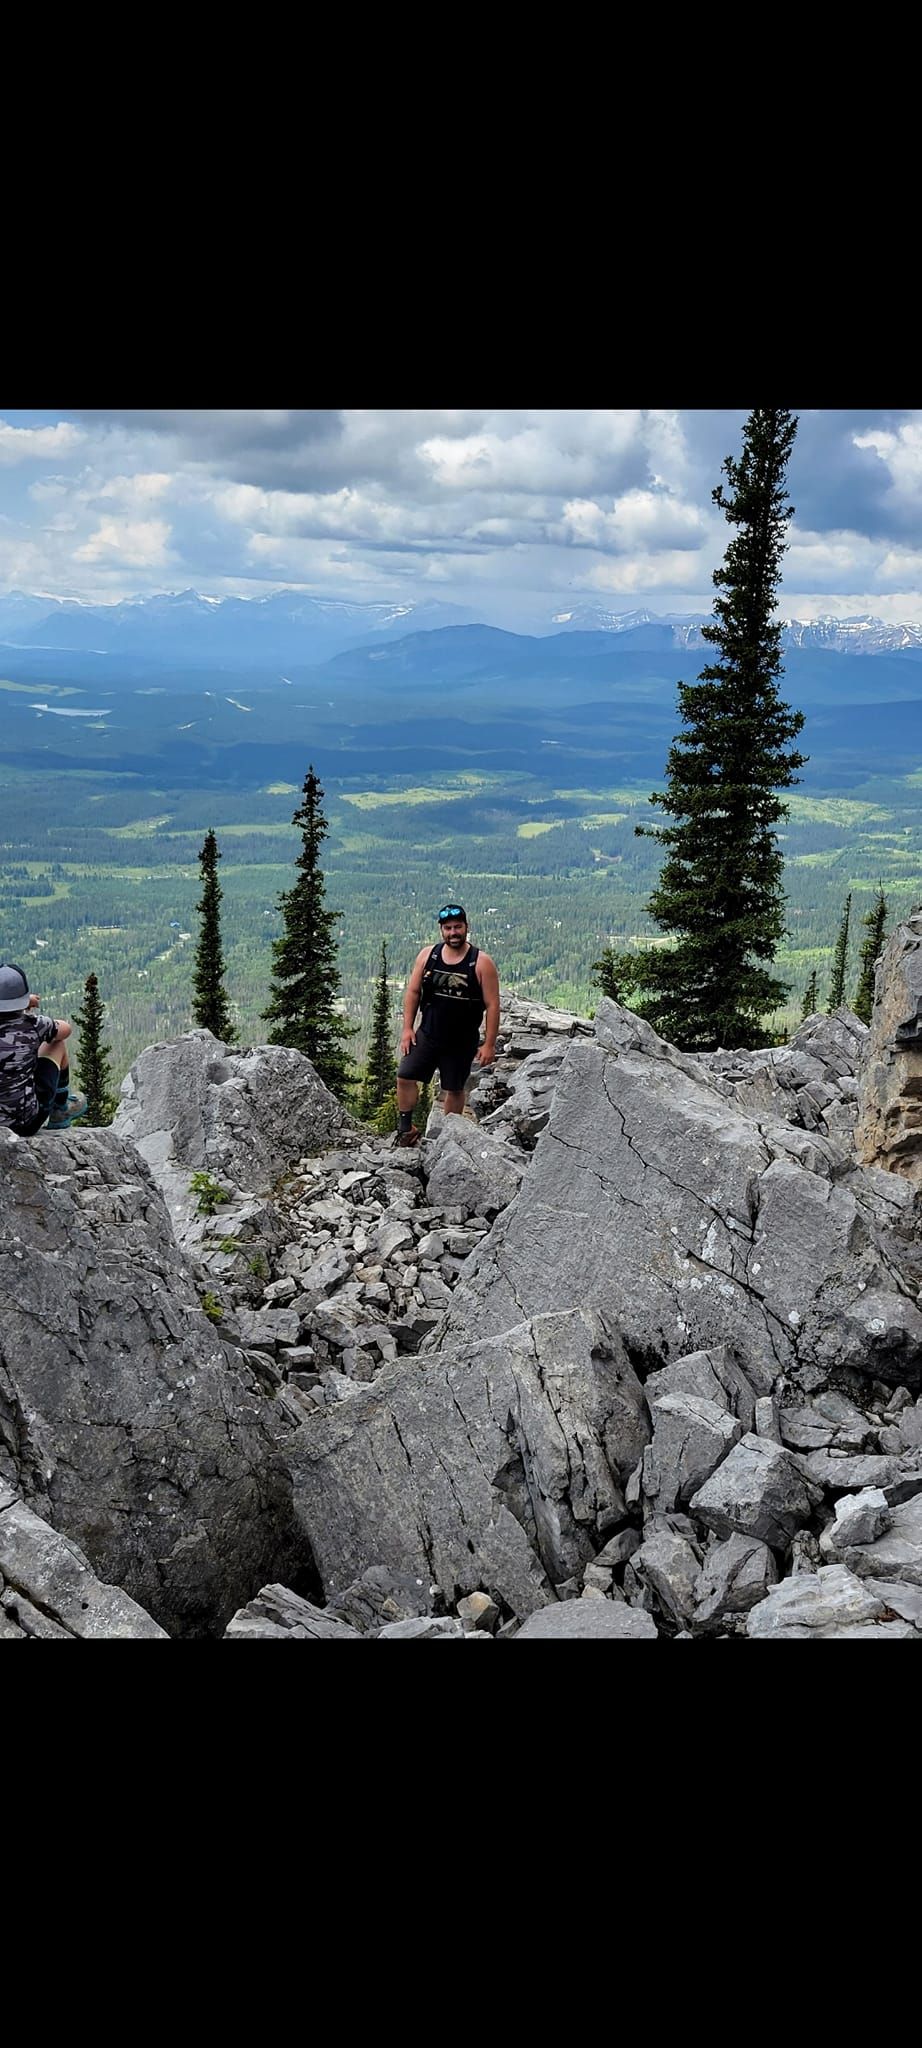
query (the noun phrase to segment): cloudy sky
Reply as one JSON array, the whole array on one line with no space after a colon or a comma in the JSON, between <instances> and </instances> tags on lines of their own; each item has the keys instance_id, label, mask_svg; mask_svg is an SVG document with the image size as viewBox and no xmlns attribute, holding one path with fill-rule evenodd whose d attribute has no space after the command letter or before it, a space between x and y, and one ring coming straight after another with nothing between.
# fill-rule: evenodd
<instances>
[{"instance_id":1,"label":"cloudy sky","mask_svg":"<svg viewBox=\"0 0 922 2048\"><path fill-rule=\"evenodd\" d=\"M190 587L212 595L260 595L284 587L360 600L440 600L465 606L492 623L527 630L555 612L587 603L622 612L643 606L655 613L708 611L730 528L710 500L726 455L738 456L746 410L498 411L48 411L0 414L0 594L15 590L101 601ZM799 618L871 612L889 621L922 621L922 412L802 411L787 480L796 512L785 562L781 612Z\"/></svg>"}]
</instances>

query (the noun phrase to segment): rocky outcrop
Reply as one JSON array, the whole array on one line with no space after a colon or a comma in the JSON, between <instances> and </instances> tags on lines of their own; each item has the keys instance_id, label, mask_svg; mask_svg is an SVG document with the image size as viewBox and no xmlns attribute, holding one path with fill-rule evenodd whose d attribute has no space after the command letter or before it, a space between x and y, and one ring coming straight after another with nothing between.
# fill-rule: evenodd
<instances>
[{"instance_id":1,"label":"rocky outcrop","mask_svg":"<svg viewBox=\"0 0 922 2048\"><path fill-rule=\"evenodd\" d=\"M808 1019L789 1047L685 1056L619 1005L603 1001L593 1022L527 1004L505 1005L496 1066L471 1089L472 1120L434 1114L416 1151L394 1150L346 1120L299 1056L272 1047L234 1056L199 1032L137 1064L123 1103L151 1163L111 1131L5 1141L0 1198L0 1480L18 1491L15 1512L41 1517L173 1633L226 1630L227 1639L501 1640L522 1634L639 1639L782 1635L915 1640L922 1631L922 1233L910 1179L855 1160L853 1129L867 1034L850 1012ZM228 1189L232 1201L198 1208L193 1173ZM35 1598L36 1634L65 1625ZM171 1198L182 1254L151 1173ZM303 1120L292 1127L291 1100L303 1083Z\"/></svg>"},{"instance_id":2,"label":"rocky outcrop","mask_svg":"<svg viewBox=\"0 0 922 2048\"><path fill-rule=\"evenodd\" d=\"M262 1390L240 1354L221 1339L203 1310L159 1192L137 1151L108 1131L71 1131L24 1140L0 1130L0 1478L36 1514L81 1548L99 1576L124 1590L172 1634L213 1632L265 1580L281 1576L298 1583L311 1562L293 1516L290 1482L276 1442L287 1420L276 1402L270 1417Z\"/></svg>"},{"instance_id":3,"label":"rocky outcrop","mask_svg":"<svg viewBox=\"0 0 922 2048\"><path fill-rule=\"evenodd\" d=\"M459 1345L436 1356L390 1367L327 1413L310 1418L287 1446L296 1506L328 1596L342 1590L368 1562L369 1530L373 1528L375 1561L438 1586L449 1603L473 1591L485 1590L506 1613L522 1617L555 1598L555 1590L593 1559L609 1531L625 1519L623 1488L649 1437L649 1421L640 1385L618 1339L599 1319L576 1312L538 1317L493 1339Z\"/></svg>"},{"instance_id":4,"label":"rocky outcrop","mask_svg":"<svg viewBox=\"0 0 922 2048\"><path fill-rule=\"evenodd\" d=\"M265 1045L239 1052L229 1049L208 1031L199 1028L173 1041L146 1048L123 1081L113 1129L138 1147L165 1197L179 1242L194 1248L206 1234L205 1210L189 1184L193 1173L208 1173L226 1199L219 1206L226 1234L241 1226L241 1195L245 1221L252 1222L252 1196L265 1193L295 1158L330 1147L357 1126L320 1079L309 1060L293 1049Z\"/></svg>"},{"instance_id":5,"label":"rocky outcrop","mask_svg":"<svg viewBox=\"0 0 922 2048\"><path fill-rule=\"evenodd\" d=\"M745 1116L726 1099L705 1064L676 1052L630 1014L604 999L596 1016L596 1040L576 1039L567 1045L547 1127L541 1132L517 1200L505 1210L467 1267L432 1345L454 1341L458 1334L501 1330L524 1315L591 1302L619 1330L634 1362L646 1372L691 1351L728 1345L757 1394L768 1394L779 1374L799 1379L807 1390L848 1365L896 1385L922 1386L922 1320L913 1283L901 1272L898 1237L882 1225L880 1176L865 1177L843 1144L768 1115ZM887 1198L911 1203L889 1180Z\"/></svg>"},{"instance_id":6,"label":"rocky outcrop","mask_svg":"<svg viewBox=\"0 0 922 2048\"><path fill-rule=\"evenodd\" d=\"M859 1105L855 1139L858 1159L900 1175L916 1187L922 1186L922 907L896 928L878 959L875 974L875 999L870 1028L859 1071Z\"/></svg>"},{"instance_id":7,"label":"rocky outcrop","mask_svg":"<svg viewBox=\"0 0 922 2048\"><path fill-rule=\"evenodd\" d=\"M166 1632L119 1587L102 1583L78 1547L34 1513L8 1488L0 1484L0 1639L166 1639Z\"/></svg>"}]
</instances>

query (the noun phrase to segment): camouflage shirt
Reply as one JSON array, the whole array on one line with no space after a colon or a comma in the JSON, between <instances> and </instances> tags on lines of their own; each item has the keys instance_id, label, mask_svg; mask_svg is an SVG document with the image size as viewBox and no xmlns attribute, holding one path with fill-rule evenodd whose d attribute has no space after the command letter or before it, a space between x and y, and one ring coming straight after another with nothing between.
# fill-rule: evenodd
<instances>
[{"instance_id":1,"label":"camouflage shirt","mask_svg":"<svg viewBox=\"0 0 922 2048\"><path fill-rule=\"evenodd\" d=\"M36 1010L0 1019L0 1127L21 1126L30 1122L40 1112L34 1077L40 1046L56 1036L58 1028L56 1020Z\"/></svg>"}]
</instances>

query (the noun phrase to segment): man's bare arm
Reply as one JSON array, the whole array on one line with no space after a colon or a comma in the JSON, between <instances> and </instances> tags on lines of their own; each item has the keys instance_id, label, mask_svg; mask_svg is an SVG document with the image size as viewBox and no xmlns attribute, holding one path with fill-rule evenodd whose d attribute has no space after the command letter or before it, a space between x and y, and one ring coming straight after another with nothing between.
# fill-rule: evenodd
<instances>
[{"instance_id":1,"label":"man's bare arm","mask_svg":"<svg viewBox=\"0 0 922 2048\"><path fill-rule=\"evenodd\" d=\"M477 972L486 1006L484 1039L477 1052L476 1059L482 1066L491 1063L495 1055L495 1048L500 1018L500 992L498 974L495 964L491 957L480 953L477 964Z\"/></svg>"},{"instance_id":2,"label":"man's bare arm","mask_svg":"<svg viewBox=\"0 0 922 2048\"><path fill-rule=\"evenodd\" d=\"M405 992L403 1007L403 1027L400 1042L400 1057L405 1056L415 1043L415 1022L418 1010L423 976L430 949L425 947L418 955Z\"/></svg>"}]
</instances>

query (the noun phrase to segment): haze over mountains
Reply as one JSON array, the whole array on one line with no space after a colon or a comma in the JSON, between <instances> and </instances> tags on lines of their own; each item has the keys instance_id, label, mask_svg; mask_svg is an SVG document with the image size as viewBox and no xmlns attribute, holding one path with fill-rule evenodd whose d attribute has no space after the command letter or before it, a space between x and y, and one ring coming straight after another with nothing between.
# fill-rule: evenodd
<instances>
[{"instance_id":1,"label":"haze over mountains","mask_svg":"<svg viewBox=\"0 0 922 2048\"><path fill-rule=\"evenodd\" d=\"M445 634L467 628L496 635L496 646L516 641L533 651L543 640L579 639L600 643L586 655L617 643L619 652L658 653L707 646L702 637L703 616L658 616L643 608L619 614L592 603L548 611L547 619L532 634L510 633L483 624L469 609L439 601L370 604L284 591L257 598L217 598L186 590L104 606L16 592L0 599L0 643L6 647L117 656L168 667L260 668L291 665L315 667L345 653L367 648L369 663L409 635L440 633L439 646L431 642L432 654L445 650ZM809 622L787 621L783 635L784 648L831 653L922 655L922 625L887 624L867 615L851 619L824 618Z\"/></svg>"}]
</instances>

